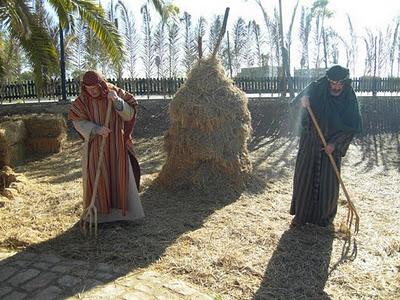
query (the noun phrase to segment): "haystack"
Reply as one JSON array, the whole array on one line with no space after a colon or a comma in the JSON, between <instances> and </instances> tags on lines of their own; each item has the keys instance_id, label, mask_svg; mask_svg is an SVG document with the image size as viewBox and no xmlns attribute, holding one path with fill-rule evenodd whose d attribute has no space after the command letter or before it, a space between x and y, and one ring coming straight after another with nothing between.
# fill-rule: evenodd
<instances>
[{"instance_id":1,"label":"haystack","mask_svg":"<svg viewBox=\"0 0 400 300\"><path fill-rule=\"evenodd\" d=\"M8 120L0 123L0 168L6 165L12 165L23 158L25 154L25 145L26 131L24 122L21 120Z\"/></svg>"},{"instance_id":2,"label":"haystack","mask_svg":"<svg viewBox=\"0 0 400 300\"><path fill-rule=\"evenodd\" d=\"M205 191L229 187L243 187L251 170L251 165L248 154L247 143L251 133L251 117L248 108L248 100L245 94L227 77L219 60L212 55L209 59L200 59L195 67L191 70L185 83L177 92L171 101L169 110L170 118L170 127L165 136L165 148L167 155L166 162L159 175L158 180L161 185L167 188L177 189L184 186L198 188Z\"/></svg>"},{"instance_id":3,"label":"haystack","mask_svg":"<svg viewBox=\"0 0 400 300\"><path fill-rule=\"evenodd\" d=\"M62 115L52 114L42 114L38 115L31 115L25 118L25 123L27 130L27 137L26 144L30 152L45 154L52 153L57 153L61 151L64 142L66 138L67 126L64 118Z\"/></svg>"}]
</instances>

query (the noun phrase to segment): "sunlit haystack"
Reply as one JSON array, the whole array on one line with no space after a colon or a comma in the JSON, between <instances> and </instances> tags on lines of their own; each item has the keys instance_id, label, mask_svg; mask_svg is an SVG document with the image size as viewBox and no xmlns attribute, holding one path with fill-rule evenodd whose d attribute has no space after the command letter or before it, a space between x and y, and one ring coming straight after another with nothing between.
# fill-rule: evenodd
<instances>
[{"instance_id":1,"label":"sunlit haystack","mask_svg":"<svg viewBox=\"0 0 400 300\"><path fill-rule=\"evenodd\" d=\"M62 115L46 114L42 114L40 115L34 115L30 116L25 119L25 123L27 130L27 136L26 145L29 151L35 153L40 153L44 154L49 153L56 153L61 151L62 145L66 138L66 124L65 120Z\"/></svg>"},{"instance_id":2,"label":"sunlit haystack","mask_svg":"<svg viewBox=\"0 0 400 300\"><path fill-rule=\"evenodd\" d=\"M60 152L67 135L66 132L66 122L62 115L54 114L31 114L27 115L17 115L10 117L2 117L0 120L0 168L7 165L12 166L21 161L28 155L33 153L46 154Z\"/></svg>"},{"instance_id":3,"label":"sunlit haystack","mask_svg":"<svg viewBox=\"0 0 400 300\"><path fill-rule=\"evenodd\" d=\"M20 160L24 157L25 153L25 145L26 131L24 122L21 120L6 120L0 123L0 168L7 165L10 165Z\"/></svg>"},{"instance_id":4,"label":"sunlit haystack","mask_svg":"<svg viewBox=\"0 0 400 300\"><path fill-rule=\"evenodd\" d=\"M222 189L227 186L236 187L243 187L251 170L251 164L248 157L247 142L251 133L251 118L248 108L248 100L245 94L238 88L234 86L233 81L226 76L223 67L218 59L213 57L206 59L201 59L189 74L186 82L177 92L170 104L170 127L165 136L165 149L167 153L167 158L158 178L160 184L165 187L174 189L182 187L192 187L207 191L217 188Z\"/></svg>"}]
</instances>

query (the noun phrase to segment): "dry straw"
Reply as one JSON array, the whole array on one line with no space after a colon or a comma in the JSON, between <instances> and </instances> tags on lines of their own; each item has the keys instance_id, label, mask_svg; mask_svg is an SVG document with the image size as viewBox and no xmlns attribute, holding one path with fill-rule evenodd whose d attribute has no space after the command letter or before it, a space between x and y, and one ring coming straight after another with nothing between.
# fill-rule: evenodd
<instances>
[{"instance_id":1,"label":"dry straw","mask_svg":"<svg viewBox=\"0 0 400 300\"><path fill-rule=\"evenodd\" d=\"M26 157L26 149L31 153L47 154L60 152L63 144L66 138L66 123L62 115L50 114L32 114L22 116L18 115L10 117L3 117L0 121L0 167L7 165L13 165Z\"/></svg>"},{"instance_id":2,"label":"dry straw","mask_svg":"<svg viewBox=\"0 0 400 300\"><path fill-rule=\"evenodd\" d=\"M28 137L32 139L39 138L58 138L66 135L66 123L64 118L62 115L54 114L40 114L36 115L30 115L24 119L27 130Z\"/></svg>"},{"instance_id":3,"label":"dry straw","mask_svg":"<svg viewBox=\"0 0 400 300\"><path fill-rule=\"evenodd\" d=\"M41 114L39 115L31 115L25 118L25 123L27 130L27 136L26 145L29 151L35 153L45 154L52 153L57 153L62 150L62 146L66 138L66 123L64 118L62 115L52 114Z\"/></svg>"},{"instance_id":4,"label":"dry straw","mask_svg":"<svg viewBox=\"0 0 400 300\"><path fill-rule=\"evenodd\" d=\"M25 154L25 149L24 140L26 136L26 132L24 122L21 120L7 120L0 123L0 168L6 165L10 165L23 158Z\"/></svg>"},{"instance_id":5,"label":"dry straw","mask_svg":"<svg viewBox=\"0 0 400 300\"><path fill-rule=\"evenodd\" d=\"M245 94L227 77L219 60L213 56L207 59L200 59L190 72L186 82L177 92L171 101L169 110L170 116L170 127L165 136L165 147L167 158L158 178L159 183L166 188L173 189L184 187L197 188L207 191L229 185L233 187L243 187L251 171L251 167L247 147L247 142L251 133L251 117L248 108L248 100Z\"/></svg>"}]
</instances>

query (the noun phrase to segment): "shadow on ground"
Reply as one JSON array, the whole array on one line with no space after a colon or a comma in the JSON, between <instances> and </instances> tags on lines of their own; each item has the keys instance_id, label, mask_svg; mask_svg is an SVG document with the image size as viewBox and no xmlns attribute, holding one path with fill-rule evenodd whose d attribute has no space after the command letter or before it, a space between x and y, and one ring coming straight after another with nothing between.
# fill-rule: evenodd
<instances>
[{"instance_id":1,"label":"shadow on ground","mask_svg":"<svg viewBox=\"0 0 400 300\"><path fill-rule=\"evenodd\" d=\"M99 225L98 239L87 239L83 237L77 224L62 234L54 238L36 245L31 246L10 258L3 261L2 265L7 264L9 260L15 261L24 260L25 253L53 254L72 259L85 261L91 269L86 277L82 277L80 282L74 286L63 290L63 298L67 298L78 293L115 280L121 276L138 269L147 267L161 258L167 248L185 233L195 230L201 227L205 219L215 211L237 200L241 193L230 192L211 195L189 194L183 191L173 193L159 190L156 186L150 185L142 194L141 198L146 216L142 223L120 222ZM90 277L90 272L95 270L95 266L100 263L105 263L113 265L124 271L105 279L93 281ZM66 274L54 275L53 281L57 282Z\"/></svg>"},{"instance_id":2,"label":"shadow on ground","mask_svg":"<svg viewBox=\"0 0 400 300\"><path fill-rule=\"evenodd\" d=\"M160 190L151 184L142 193L141 198L146 215L144 222L135 224L123 222L101 225L99 229L99 236L96 241L83 238L78 227L74 226L61 235L42 243L32 246L7 260L24 260L25 253L52 253L68 258L86 261L90 267L102 262L124 268L121 274L94 282L82 277L82 281L70 288L63 290L63 297L67 298L83 291L114 280L128 272L147 267L161 258L164 254L166 249L184 234L202 227L204 220L216 211L240 198L240 193L229 192L212 195L189 194L183 191L173 193ZM325 299L329 298L323 291L329 272L328 268L332 250L333 235L322 229L309 230L289 229L282 236L267 266L262 283L253 299L283 299L304 297L308 298ZM250 184L247 191L257 193L265 190L268 186L267 182L284 178L293 171L298 138L287 134L288 119L277 120L262 120L257 124L253 124L253 138L249 146L250 151L257 154L253 161L254 173L257 183ZM379 164L388 169L389 161L398 161L400 150L399 132L360 136L353 142L360 148L361 156L356 163L366 162L366 172ZM33 170L32 175L38 178L53 174L55 178L52 183L57 183L74 180L80 177L80 146L76 143L69 160L61 155L53 157L46 168ZM158 172L163 156L159 153L154 153L146 160L142 162L143 174L152 174ZM297 287L296 282L308 283ZM70 174L61 170L73 170ZM143 154L146 149L141 149L139 155Z\"/></svg>"},{"instance_id":3,"label":"shadow on ground","mask_svg":"<svg viewBox=\"0 0 400 300\"><path fill-rule=\"evenodd\" d=\"M355 163L353 163L357 165L366 162L364 171L367 172L378 166L383 166L384 171L391 169L391 166L397 165L397 171L400 172L400 132L390 132L386 133L379 133L364 135L358 137L352 142L360 148L361 155Z\"/></svg>"},{"instance_id":4,"label":"shadow on ground","mask_svg":"<svg viewBox=\"0 0 400 300\"><path fill-rule=\"evenodd\" d=\"M328 278L330 258L331 258L332 246L334 236L329 230L318 228L310 228L311 226L307 226L299 229L290 229L284 232L268 264L261 284L253 299L297 299L301 298L308 299L331 299L324 291L325 284Z\"/></svg>"}]
</instances>

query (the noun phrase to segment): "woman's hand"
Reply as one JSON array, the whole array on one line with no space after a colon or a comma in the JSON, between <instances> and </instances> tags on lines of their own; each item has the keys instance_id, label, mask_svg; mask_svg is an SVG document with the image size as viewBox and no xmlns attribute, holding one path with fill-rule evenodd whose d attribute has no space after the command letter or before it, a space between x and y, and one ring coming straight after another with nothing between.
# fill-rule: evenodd
<instances>
[{"instance_id":1,"label":"woman's hand","mask_svg":"<svg viewBox=\"0 0 400 300\"><path fill-rule=\"evenodd\" d=\"M310 106L309 98L308 96L303 96L300 100L301 102L301 106L304 108L306 108Z\"/></svg>"},{"instance_id":2,"label":"woman's hand","mask_svg":"<svg viewBox=\"0 0 400 300\"><path fill-rule=\"evenodd\" d=\"M328 154L332 154L335 149L335 146L332 144L326 144L328 145L324 148L321 149L323 150Z\"/></svg>"},{"instance_id":3,"label":"woman's hand","mask_svg":"<svg viewBox=\"0 0 400 300\"><path fill-rule=\"evenodd\" d=\"M105 127L99 127L96 131L97 134L103 136L103 137L107 137L111 131L109 128Z\"/></svg>"},{"instance_id":4,"label":"woman's hand","mask_svg":"<svg viewBox=\"0 0 400 300\"><path fill-rule=\"evenodd\" d=\"M108 100L112 101L117 99L118 97L117 93L113 90L109 91L109 92L107 96Z\"/></svg>"}]
</instances>

